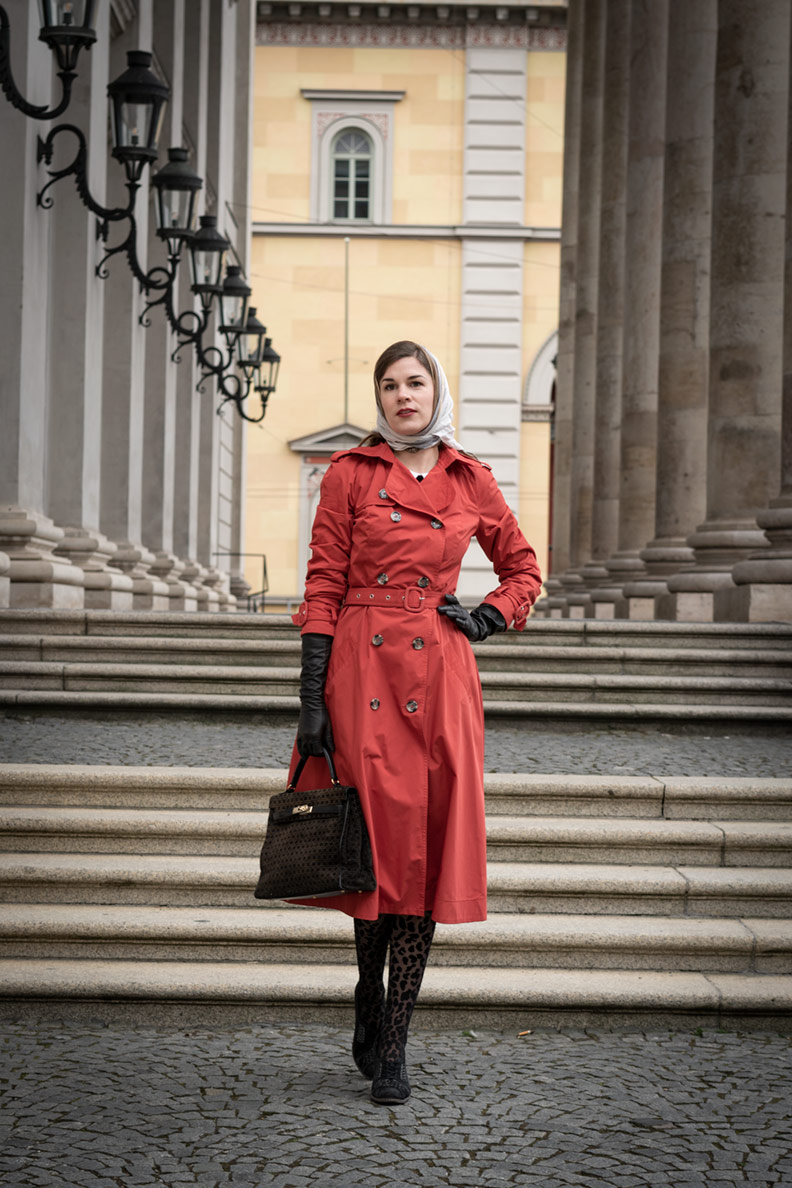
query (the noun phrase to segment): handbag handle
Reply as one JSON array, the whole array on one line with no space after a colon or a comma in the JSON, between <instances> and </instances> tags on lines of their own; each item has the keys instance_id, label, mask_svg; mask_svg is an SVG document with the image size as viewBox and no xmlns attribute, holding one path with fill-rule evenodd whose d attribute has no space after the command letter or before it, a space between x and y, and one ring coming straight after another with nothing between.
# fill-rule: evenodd
<instances>
[{"instance_id":1,"label":"handbag handle","mask_svg":"<svg viewBox=\"0 0 792 1188\"><path fill-rule=\"evenodd\" d=\"M293 776L287 787L286 791L294 791L307 761L311 756L301 756ZM333 759L327 748L323 746L322 749L323 754L329 768L332 786L337 787L341 785L337 775Z\"/></svg>"}]
</instances>

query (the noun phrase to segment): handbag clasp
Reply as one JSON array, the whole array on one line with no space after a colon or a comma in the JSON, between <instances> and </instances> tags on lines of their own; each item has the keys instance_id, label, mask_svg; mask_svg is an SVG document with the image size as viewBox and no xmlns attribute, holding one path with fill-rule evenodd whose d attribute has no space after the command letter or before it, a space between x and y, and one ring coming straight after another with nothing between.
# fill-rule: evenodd
<instances>
[{"instance_id":1,"label":"handbag clasp","mask_svg":"<svg viewBox=\"0 0 792 1188\"><path fill-rule=\"evenodd\" d=\"M295 806L292 810L292 814L300 814L311 813L313 810L313 806L306 804Z\"/></svg>"}]
</instances>

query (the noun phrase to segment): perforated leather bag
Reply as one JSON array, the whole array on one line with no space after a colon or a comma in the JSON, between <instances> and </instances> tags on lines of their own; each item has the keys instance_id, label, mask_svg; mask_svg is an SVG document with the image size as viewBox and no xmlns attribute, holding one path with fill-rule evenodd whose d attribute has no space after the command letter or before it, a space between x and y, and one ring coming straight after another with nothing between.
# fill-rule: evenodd
<instances>
[{"instance_id":1,"label":"perforated leather bag","mask_svg":"<svg viewBox=\"0 0 792 1188\"><path fill-rule=\"evenodd\" d=\"M323 750L330 772L331 787L308 791L295 790L307 760L302 758L287 789L271 798L267 830L260 857L260 876L254 894L257 899L299 899L323 897L348 892L373 891L376 887L370 842L357 791L354 787L342 785L338 779L331 754Z\"/></svg>"}]
</instances>

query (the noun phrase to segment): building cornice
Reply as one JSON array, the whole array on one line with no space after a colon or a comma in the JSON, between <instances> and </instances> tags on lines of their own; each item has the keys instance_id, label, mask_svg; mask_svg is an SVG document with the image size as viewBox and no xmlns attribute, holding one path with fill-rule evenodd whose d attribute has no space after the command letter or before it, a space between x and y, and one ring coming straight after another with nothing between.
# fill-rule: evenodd
<instances>
[{"instance_id":1,"label":"building cornice","mask_svg":"<svg viewBox=\"0 0 792 1188\"><path fill-rule=\"evenodd\" d=\"M519 24L478 23L474 24L381 24L314 22L309 21L269 21L258 23L256 31L256 45L263 46L438 49L501 48L566 52L566 28L556 26L537 28Z\"/></svg>"},{"instance_id":2,"label":"building cornice","mask_svg":"<svg viewBox=\"0 0 792 1188\"><path fill-rule=\"evenodd\" d=\"M560 241L561 228L487 224L463 224L451 225L369 224L337 223L329 224L274 222L253 222L252 235L328 238L344 237L361 238L491 240Z\"/></svg>"}]
</instances>

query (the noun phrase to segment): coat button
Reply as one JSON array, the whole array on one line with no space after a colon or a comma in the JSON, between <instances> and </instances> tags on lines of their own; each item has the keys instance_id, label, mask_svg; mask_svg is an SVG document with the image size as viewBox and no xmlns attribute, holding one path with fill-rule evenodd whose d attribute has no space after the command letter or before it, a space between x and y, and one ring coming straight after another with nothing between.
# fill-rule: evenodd
<instances>
[{"instance_id":1,"label":"coat button","mask_svg":"<svg viewBox=\"0 0 792 1188\"><path fill-rule=\"evenodd\" d=\"M378 575L377 580L378 584L383 585L387 584L389 580L388 574L383 572Z\"/></svg>"},{"instance_id":2,"label":"coat button","mask_svg":"<svg viewBox=\"0 0 792 1188\"><path fill-rule=\"evenodd\" d=\"M384 641L384 637L380 634L376 634L372 637L371 642L373 646L378 647L382 645Z\"/></svg>"},{"instance_id":3,"label":"coat button","mask_svg":"<svg viewBox=\"0 0 792 1188\"><path fill-rule=\"evenodd\" d=\"M416 650L421 650L424 646L424 640L420 637L415 637L412 642L412 647Z\"/></svg>"},{"instance_id":4,"label":"coat button","mask_svg":"<svg viewBox=\"0 0 792 1188\"><path fill-rule=\"evenodd\" d=\"M386 490L387 489L381 488L378 494L381 499L385 499L389 496Z\"/></svg>"},{"instance_id":5,"label":"coat button","mask_svg":"<svg viewBox=\"0 0 792 1188\"><path fill-rule=\"evenodd\" d=\"M428 587L430 583L428 577L422 576L417 580L417 584L420 588L424 588Z\"/></svg>"},{"instance_id":6,"label":"coat button","mask_svg":"<svg viewBox=\"0 0 792 1188\"><path fill-rule=\"evenodd\" d=\"M392 511L390 518L395 522L399 522L402 518L401 513L397 511Z\"/></svg>"},{"instance_id":7,"label":"coat button","mask_svg":"<svg viewBox=\"0 0 792 1188\"><path fill-rule=\"evenodd\" d=\"M409 713L414 713L418 708L418 704L416 700L411 700L406 703L406 708Z\"/></svg>"},{"instance_id":8,"label":"coat button","mask_svg":"<svg viewBox=\"0 0 792 1188\"><path fill-rule=\"evenodd\" d=\"M442 527L442 523L434 518L430 523L433 529L439 529Z\"/></svg>"},{"instance_id":9,"label":"coat button","mask_svg":"<svg viewBox=\"0 0 792 1188\"><path fill-rule=\"evenodd\" d=\"M370 702L370 706L373 710L377 710L380 705L380 700L377 698L373 698Z\"/></svg>"}]
</instances>

